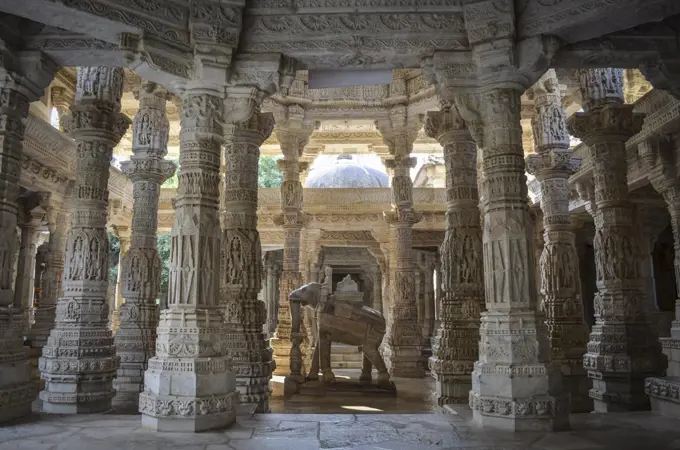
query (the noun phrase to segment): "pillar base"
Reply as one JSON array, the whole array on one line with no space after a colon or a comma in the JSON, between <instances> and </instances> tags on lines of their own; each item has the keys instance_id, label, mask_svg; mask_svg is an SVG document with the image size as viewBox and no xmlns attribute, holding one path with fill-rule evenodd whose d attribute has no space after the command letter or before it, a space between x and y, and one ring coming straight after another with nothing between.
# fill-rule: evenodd
<instances>
[{"instance_id":1,"label":"pillar base","mask_svg":"<svg viewBox=\"0 0 680 450\"><path fill-rule=\"evenodd\" d=\"M391 345L385 344L383 350L383 354L388 371L392 377L413 378L425 378L425 370L423 362L422 350L422 346L418 345Z\"/></svg>"},{"instance_id":2,"label":"pillar base","mask_svg":"<svg viewBox=\"0 0 680 450\"><path fill-rule=\"evenodd\" d=\"M236 414L236 405L238 401L238 395L235 391L225 395L204 397L159 396L145 391L140 396L139 408L142 413L142 426L151 430L161 432L195 432L226 428L235 422Z\"/></svg>"},{"instance_id":3,"label":"pillar base","mask_svg":"<svg viewBox=\"0 0 680 450\"><path fill-rule=\"evenodd\" d=\"M599 413L614 412L646 411L651 409L650 400L645 391L645 374L633 377L628 374L622 374L618 376L613 376L612 374L597 372L589 372L589 376L593 379L593 388L589 390L589 395L593 400L594 411Z\"/></svg>"},{"instance_id":4,"label":"pillar base","mask_svg":"<svg viewBox=\"0 0 680 450\"><path fill-rule=\"evenodd\" d=\"M470 391L472 387L471 376L467 375L437 374L433 372L432 374L435 379L435 384L437 396L437 402L439 406L461 404L468 405Z\"/></svg>"},{"instance_id":5,"label":"pillar base","mask_svg":"<svg viewBox=\"0 0 680 450\"><path fill-rule=\"evenodd\" d=\"M645 392L649 397L652 411L659 414L670 417L680 418L680 377L654 377L645 379Z\"/></svg>"},{"instance_id":6,"label":"pillar base","mask_svg":"<svg viewBox=\"0 0 680 450\"><path fill-rule=\"evenodd\" d=\"M43 349L39 364L42 379L45 380L45 388L39 395L43 405L43 412L69 414L103 412L111 409L111 400L115 395L113 383L119 360L115 353L111 331L106 329L78 328L55 328L52 332L47 344Z\"/></svg>"}]
</instances>

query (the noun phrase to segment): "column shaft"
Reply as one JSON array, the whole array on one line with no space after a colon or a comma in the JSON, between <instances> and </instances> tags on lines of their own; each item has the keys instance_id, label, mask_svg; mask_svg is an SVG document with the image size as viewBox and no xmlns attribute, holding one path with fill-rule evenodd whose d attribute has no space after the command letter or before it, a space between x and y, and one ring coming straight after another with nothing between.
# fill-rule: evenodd
<instances>
[{"instance_id":1,"label":"column shaft","mask_svg":"<svg viewBox=\"0 0 680 450\"><path fill-rule=\"evenodd\" d=\"M64 275L64 253L66 245L67 232L70 226L70 208L62 202L52 201L47 206L48 228L50 232L45 273L43 274L42 293L34 314L34 321L28 334L27 339L31 348L42 348L46 343L51 331L54 326L57 301L63 295L62 282Z\"/></svg>"},{"instance_id":2,"label":"column shaft","mask_svg":"<svg viewBox=\"0 0 680 450\"><path fill-rule=\"evenodd\" d=\"M111 332L107 327L108 313L107 303L109 243L106 231L108 211L108 179L113 148L124 134L130 121L120 112L124 70L99 67L81 68L77 72L76 102L71 109L72 115L64 127L76 141L77 151L76 180L71 208L72 225L67 237L63 286L64 296L57 301L55 326L43 349L39 364L45 388L40 394L43 411L53 413L89 413L109 410L115 393L112 384L118 364Z\"/></svg>"},{"instance_id":3,"label":"column shaft","mask_svg":"<svg viewBox=\"0 0 680 450\"><path fill-rule=\"evenodd\" d=\"M291 326L292 322L289 298L290 293L302 285L303 281L300 264L301 233L307 219L303 212L303 189L300 180L300 172L306 168L307 164L299 161L299 157L311 134L311 130L300 130L277 129L277 135L281 144L284 159L278 162L284 178L281 187L281 202L282 214L277 220L277 224L283 227L284 239L283 260L279 286L278 322L275 336L272 340L276 362L276 374L289 376L297 382L303 381L309 367L312 354L306 328L307 322L303 320L298 335L292 336ZM299 346L300 351L291 353L292 345ZM301 315L305 314L306 308L302 308Z\"/></svg>"},{"instance_id":4,"label":"column shaft","mask_svg":"<svg viewBox=\"0 0 680 450\"><path fill-rule=\"evenodd\" d=\"M225 136L225 171L223 198L225 208L223 212L222 259L221 297L229 339L228 348L233 361L236 374L236 385L242 404L253 405L259 413L269 412L269 382L273 370L272 351L263 328L266 318L265 304L257 299L262 284L262 250L257 224L259 146L270 136L274 125L273 115L259 112L259 106L251 105L251 114L238 124L228 124Z\"/></svg>"},{"instance_id":5,"label":"column shaft","mask_svg":"<svg viewBox=\"0 0 680 450\"><path fill-rule=\"evenodd\" d=\"M175 164L163 159L167 153L169 124L166 113L167 90L152 83L145 83L134 92L139 101L139 108L133 120L133 154L130 160L121 163L121 169L133 182L133 215L130 236L121 234L118 296L125 302L116 306L119 321L115 336L116 353L121 360L114 386L117 392L114 402L118 410L138 410L140 392L144 391L144 376L149 360L154 354L156 347L156 329L158 325L159 309L156 303L160 288L162 267L157 248L158 207L161 184L175 172Z\"/></svg>"},{"instance_id":6,"label":"column shaft","mask_svg":"<svg viewBox=\"0 0 680 450\"><path fill-rule=\"evenodd\" d=\"M439 282L442 288L441 309L439 313L440 325L435 334L432 347L433 354L429 361L430 371L436 382L438 405L467 403L471 387L471 374L479 353L479 327L480 313L484 308L484 294L482 248L482 232L480 224L479 199L477 184L477 147L465 125L455 109L451 107L439 112L429 113L425 132L437 139L443 147L446 172L446 214L447 220L445 238L440 248L441 258L441 278Z\"/></svg>"},{"instance_id":7,"label":"column shaft","mask_svg":"<svg viewBox=\"0 0 680 450\"><path fill-rule=\"evenodd\" d=\"M192 84L187 86L182 96L181 116L179 184L175 203L176 213L171 234L172 238L168 298L168 309L161 311L156 340L156 355L149 360L144 382L144 391L140 395L139 410L142 414L142 425L157 431L198 431L224 427L234 422L238 399L231 359L227 352L227 332L219 306L220 262L220 234L219 211L220 150L223 139L224 103L221 91Z\"/></svg>"},{"instance_id":8,"label":"column shaft","mask_svg":"<svg viewBox=\"0 0 680 450\"><path fill-rule=\"evenodd\" d=\"M391 376L419 378L425 375L422 360L423 343L422 330L419 326L415 292L415 273L413 263L412 240L413 225L419 221L422 215L413 210L412 185L409 171L415 164L415 159L407 156L399 156L387 161L388 165L394 170L392 181L392 210L384 213L385 218L389 225L389 235L392 259L389 264L391 272L390 281L392 302L390 306L388 329L383 341L385 361ZM391 139L406 141L407 137L403 135L391 136ZM399 155L409 155L406 150Z\"/></svg>"},{"instance_id":9,"label":"column shaft","mask_svg":"<svg viewBox=\"0 0 680 450\"><path fill-rule=\"evenodd\" d=\"M19 261L17 267L14 303L15 307L23 309L27 312L31 302L34 287L35 261L38 233L33 225L26 223L21 228L21 245L19 253ZM31 220L30 214L27 214L27 220Z\"/></svg>"},{"instance_id":10,"label":"column shaft","mask_svg":"<svg viewBox=\"0 0 680 450\"><path fill-rule=\"evenodd\" d=\"M13 282L14 278L13 265L17 247L16 234L19 186L21 167L22 144L25 130L23 121L28 115L30 101L38 100L45 86L49 83L56 68L52 63L33 53L27 57L16 57L10 54L10 50L6 46L4 60L11 61L12 71L0 64L0 134L0 396L3 400L0 406L0 423L31 413L31 403L35 397L36 388L31 376L31 369L23 344L24 332L26 325L22 309L13 305L14 299Z\"/></svg>"},{"instance_id":11,"label":"column shaft","mask_svg":"<svg viewBox=\"0 0 680 450\"><path fill-rule=\"evenodd\" d=\"M537 153L527 158L527 169L540 180L543 233L543 247L540 257L539 283L541 308L545 315L553 362L561 366L565 388L571 395L571 412L588 412L592 410L592 402L588 396L589 383L582 362L583 355L586 351L589 330L584 320L578 259L569 211L569 176L578 168L572 160L569 148L569 136L566 126L566 114L562 107L560 91L555 73L551 68L533 87L535 110L532 125Z\"/></svg>"},{"instance_id":12,"label":"column shaft","mask_svg":"<svg viewBox=\"0 0 680 450\"><path fill-rule=\"evenodd\" d=\"M486 89L478 99L483 129L480 145L482 149L482 184L484 203L483 248L486 311L481 314L479 357L473 372L470 399L474 420L481 425L518 431L532 429L552 430L568 426L568 400L563 398L559 366L550 364L550 349L543 314L538 312L533 234L527 199L527 191L520 119L520 89L495 87Z\"/></svg>"},{"instance_id":13,"label":"column shaft","mask_svg":"<svg viewBox=\"0 0 680 450\"><path fill-rule=\"evenodd\" d=\"M594 301L596 323L593 327L583 364L594 384L590 394L597 412L649 409L649 399L644 392L644 378L660 373L664 368L659 343L650 326L647 315L646 298L642 267L641 233L637 228L628 189L626 141L641 127L641 117L632 113L632 106L623 104L621 69L593 69L579 72L585 112L576 114L569 119L570 132L588 144L593 165L595 207L591 211L595 224L595 237L593 243L595 254L597 290Z\"/></svg>"}]
</instances>

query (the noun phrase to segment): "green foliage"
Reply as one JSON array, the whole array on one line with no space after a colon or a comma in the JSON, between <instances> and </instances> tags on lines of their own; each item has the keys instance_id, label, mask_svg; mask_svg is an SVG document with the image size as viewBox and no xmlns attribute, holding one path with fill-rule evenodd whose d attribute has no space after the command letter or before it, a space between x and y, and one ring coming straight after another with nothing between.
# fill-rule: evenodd
<instances>
[{"instance_id":1,"label":"green foliage","mask_svg":"<svg viewBox=\"0 0 680 450\"><path fill-rule=\"evenodd\" d=\"M118 267L119 263L120 251L120 241L118 237L114 234L112 232L108 232L109 248L109 286L115 286L117 281Z\"/></svg>"},{"instance_id":2,"label":"green foliage","mask_svg":"<svg viewBox=\"0 0 680 450\"><path fill-rule=\"evenodd\" d=\"M179 160L177 159L169 159L177 165L177 169L175 172L172 177L168 178L163 184L162 187L175 188L179 187L178 186L178 182L179 164Z\"/></svg>"},{"instance_id":3,"label":"green foliage","mask_svg":"<svg viewBox=\"0 0 680 450\"><path fill-rule=\"evenodd\" d=\"M283 175L278 168L276 161L279 158L270 156L261 156L259 160L258 179L258 185L262 188L279 188L283 180Z\"/></svg>"},{"instance_id":4,"label":"green foliage","mask_svg":"<svg viewBox=\"0 0 680 450\"><path fill-rule=\"evenodd\" d=\"M171 247L171 236L168 234L159 234L157 237L158 244L157 245L159 256L162 264L161 279L161 283L159 295L162 299L168 294L169 270Z\"/></svg>"}]
</instances>

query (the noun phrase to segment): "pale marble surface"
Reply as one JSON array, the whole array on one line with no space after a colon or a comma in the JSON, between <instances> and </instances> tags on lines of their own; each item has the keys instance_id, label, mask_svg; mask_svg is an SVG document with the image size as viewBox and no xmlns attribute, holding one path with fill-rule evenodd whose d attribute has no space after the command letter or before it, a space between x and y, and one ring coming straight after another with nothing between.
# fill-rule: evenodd
<instances>
[{"instance_id":1,"label":"pale marble surface","mask_svg":"<svg viewBox=\"0 0 680 450\"><path fill-rule=\"evenodd\" d=\"M140 416L107 414L60 416L38 415L0 428L0 450L125 450L129 449L160 450L318 450L322 449L343 450L443 450L447 449L484 450L600 450L605 449L628 450L648 449L661 450L680 449L680 420L657 416L648 412L636 413L582 414L572 416L573 431L558 433L512 433L483 430L472 427L463 416L468 414L463 408L460 415L422 414L263 414L237 418L237 424L226 430L200 433L156 433L140 428Z\"/></svg>"}]
</instances>

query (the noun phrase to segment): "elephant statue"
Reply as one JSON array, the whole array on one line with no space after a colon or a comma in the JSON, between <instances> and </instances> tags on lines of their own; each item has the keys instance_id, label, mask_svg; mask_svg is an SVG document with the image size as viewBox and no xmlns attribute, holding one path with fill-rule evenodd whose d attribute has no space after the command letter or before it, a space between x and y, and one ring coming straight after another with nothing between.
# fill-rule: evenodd
<instances>
[{"instance_id":1,"label":"elephant statue","mask_svg":"<svg viewBox=\"0 0 680 450\"><path fill-rule=\"evenodd\" d=\"M361 382L370 382L372 365L378 370L377 388L393 390L397 388L391 380L384 361L378 349L386 332L386 324L384 316L376 310L366 306L338 301L334 301L333 296L324 296L328 301L322 301L322 290L324 285L314 282L305 285L293 291L289 296L291 308L292 330L297 333L300 327L302 308L306 306L315 309L317 317L317 327L318 335L314 349L308 380L318 379L319 367L322 373L322 382L327 383L334 383L335 377L330 366L331 341L358 346L363 353Z\"/></svg>"}]
</instances>

